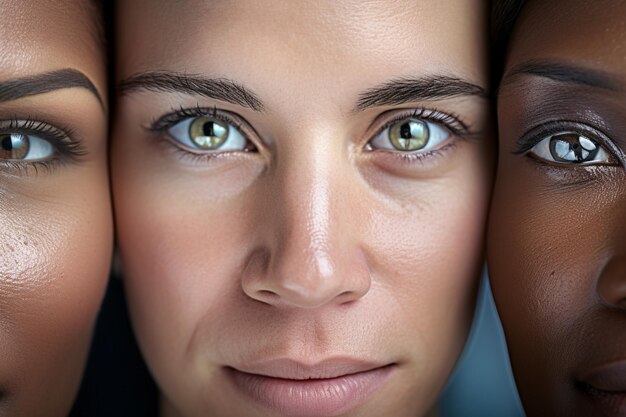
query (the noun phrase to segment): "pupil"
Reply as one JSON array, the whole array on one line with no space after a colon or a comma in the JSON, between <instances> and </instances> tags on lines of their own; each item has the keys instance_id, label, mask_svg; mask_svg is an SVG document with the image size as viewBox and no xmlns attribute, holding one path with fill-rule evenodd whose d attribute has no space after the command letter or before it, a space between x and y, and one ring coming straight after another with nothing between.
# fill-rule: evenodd
<instances>
[{"instance_id":1,"label":"pupil","mask_svg":"<svg viewBox=\"0 0 626 417\"><path fill-rule=\"evenodd\" d=\"M203 125L203 132L205 136L215 136L214 129L214 122L208 122Z\"/></svg>"},{"instance_id":2,"label":"pupil","mask_svg":"<svg viewBox=\"0 0 626 417\"><path fill-rule=\"evenodd\" d=\"M411 128L409 123L405 123L401 126L400 130L400 134L403 139L411 139L412 137Z\"/></svg>"},{"instance_id":3,"label":"pupil","mask_svg":"<svg viewBox=\"0 0 626 417\"><path fill-rule=\"evenodd\" d=\"M2 140L1 145L3 150L7 151L11 151L13 148L13 142L11 136L5 136Z\"/></svg>"}]
</instances>

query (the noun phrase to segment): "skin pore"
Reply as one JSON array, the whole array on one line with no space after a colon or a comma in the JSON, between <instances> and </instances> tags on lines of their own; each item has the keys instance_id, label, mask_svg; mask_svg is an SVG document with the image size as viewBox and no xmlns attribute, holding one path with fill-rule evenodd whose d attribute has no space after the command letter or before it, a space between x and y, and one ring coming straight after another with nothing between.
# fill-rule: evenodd
<instances>
[{"instance_id":1,"label":"skin pore","mask_svg":"<svg viewBox=\"0 0 626 417\"><path fill-rule=\"evenodd\" d=\"M486 5L478 1L368 1L290 2L286 1L138 1L118 3L118 66L119 92L112 151L113 186L120 254L131 317L145 359L162 392L162 416L424 416L430 411L462 348L470 322L482 256L483 232L494 158L487 94Z\"/></svg>"},{"instance_id":2,"label":"skin pore","mask_svg":"<svg viewBox=\"0 0 626 417\"><path fill-rule=\"evenodd\" d=\"M623 330L626 322L626 156L626 28L623 21L626 11L626 1L576 1L530 1L523 9L512 37L504 75L498 98L500 149L499 165L488 238L488 259L493 292L504 327L517 385L528 416L622 416L626 415L626 359Z\"/></svg>"},{"instance_id":3,"label":"skin pore","mask_svg":"<svg viewBox=\"0 0 626 417\"><path fill-rule=\"evenodd\" d=\"M0 0L0 14L11 17L0 26L0 353L0 416L66 416L78 389L95 319L105 289L112 248L112 225L108 178L106 137L105 78L102 46L96 30L97 15L87 2L75 0L52 1L30 0L20 1Z\"/></svg>"}]
</instances>

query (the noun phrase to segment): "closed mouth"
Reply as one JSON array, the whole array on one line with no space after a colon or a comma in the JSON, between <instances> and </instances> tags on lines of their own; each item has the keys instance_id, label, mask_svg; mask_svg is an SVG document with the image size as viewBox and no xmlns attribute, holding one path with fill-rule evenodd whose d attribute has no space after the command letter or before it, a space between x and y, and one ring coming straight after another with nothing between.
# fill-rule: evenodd
<instances>
[{"instance_id":1,"label":"closed mouth","mask_svg":"<svg viewBox=\"0 0 626 417\"><path fill-rule=\"evenodd\" d=\"M307 366L291 361L275 361L259 366L256 372L243 371L233 367L224 367L236 388L262 407L272 409L282 415L297 417L329 417L343 413L364 403L386 382L397 364L390 364L379 366L368 366L364 363L349 361L327 361L315 366Z\"/></svg>"}]
</instances>

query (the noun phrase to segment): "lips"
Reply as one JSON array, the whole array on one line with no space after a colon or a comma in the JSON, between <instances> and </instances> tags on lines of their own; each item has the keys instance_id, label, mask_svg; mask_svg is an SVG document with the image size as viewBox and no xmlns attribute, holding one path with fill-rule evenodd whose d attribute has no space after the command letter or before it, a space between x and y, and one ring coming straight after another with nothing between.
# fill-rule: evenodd
<instances>
[{"instance_id":1,"label":"lips","mask_svg":"<svg viewBox=\"0 0 626 417\"><path fill-rule=\"evenodd\" d=\"M380 364L344 358L326 360L313 365L285 359L274 360L248 365L225 368L236 388L242 393L263 407L276 411L280 415L286 415L296 417L329 417L343 413L364 403L384 384L395 367L393 364Z\"/></svg>"},{"instance_id":2,"label":"lips","mask_svg":"<svg viewBox=\"0 0 626 417\"><path fill-rule=\"evenodd\" d=\"M626 417L626 361L618 361L599 366L586 373L579 379L583 384L585 390L590 396L605 416Z\"/></svg>"}]
</instances>

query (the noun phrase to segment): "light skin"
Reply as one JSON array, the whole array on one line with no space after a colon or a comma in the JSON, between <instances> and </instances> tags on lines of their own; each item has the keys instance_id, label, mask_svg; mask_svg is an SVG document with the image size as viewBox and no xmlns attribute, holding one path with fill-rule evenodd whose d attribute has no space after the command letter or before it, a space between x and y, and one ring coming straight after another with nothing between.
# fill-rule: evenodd
<instances>
[{"instance_id":1,"label":"light skin","mask_svg":"<svg viewBox=\"0 0 626 417\"><path fill-rule=\"evenodd\" d=\"M517 385L528 416L558 415L565 416L625 416L626 373L623 332L626 306L626 170L626 123L626 31L623 25L626 1L528 2L523 9L512 38L498 102L500 141L499 165L488 239L488 259L493 291L506 335ZM599 149L578 156L573 148L571 154L560 152L587 143L587 149ZM565 131L569 145L556 143ZM553 151L539 144L554 144Z\"/></svg>"},{"instance_id":2,"label":"light skin","mask_svg":"<svg viewBox=\"0 0 626 417\"><path fill-rule=\"evenodd\" d=\"M384 383L360 403L324 414L351 416L424 416L430 411L461 350L469 325L482 253L483 230L494 158L487 96L486 6L479 2L387 2L324 1L304 3L232 1L170 3L144 0L118 4L118 75L120 86L112 149L113 184L120 251L131 317L145 359L162 392L162 416L274 416L283 414L241 391L230 376L259 362L286 358L310 367L328 359L354 358L388 367ZM190 124L200 116L230 122L229 132L239 131L244 139L224 144L234 148L209 150L189 141ZM429 147L409 152L390 148L387 126L407 123L429 123Z\"/></svg>"},{"instance_id":3,"label":"light skin","mask_svg":"<svg viewBox=\"0 0 626 417\"><path fill-rule=\"evenodd\" d=\"M0 352L0 416L64 416L68 413L79 385L95 318L105 288L112 247L112 223L109 197L106 140L105 75L102 49L94 33L94 17L82 1L4 1L0 2L1 15L15 17L3 20L0 30Z\"/></svg>"}]
</instances>

